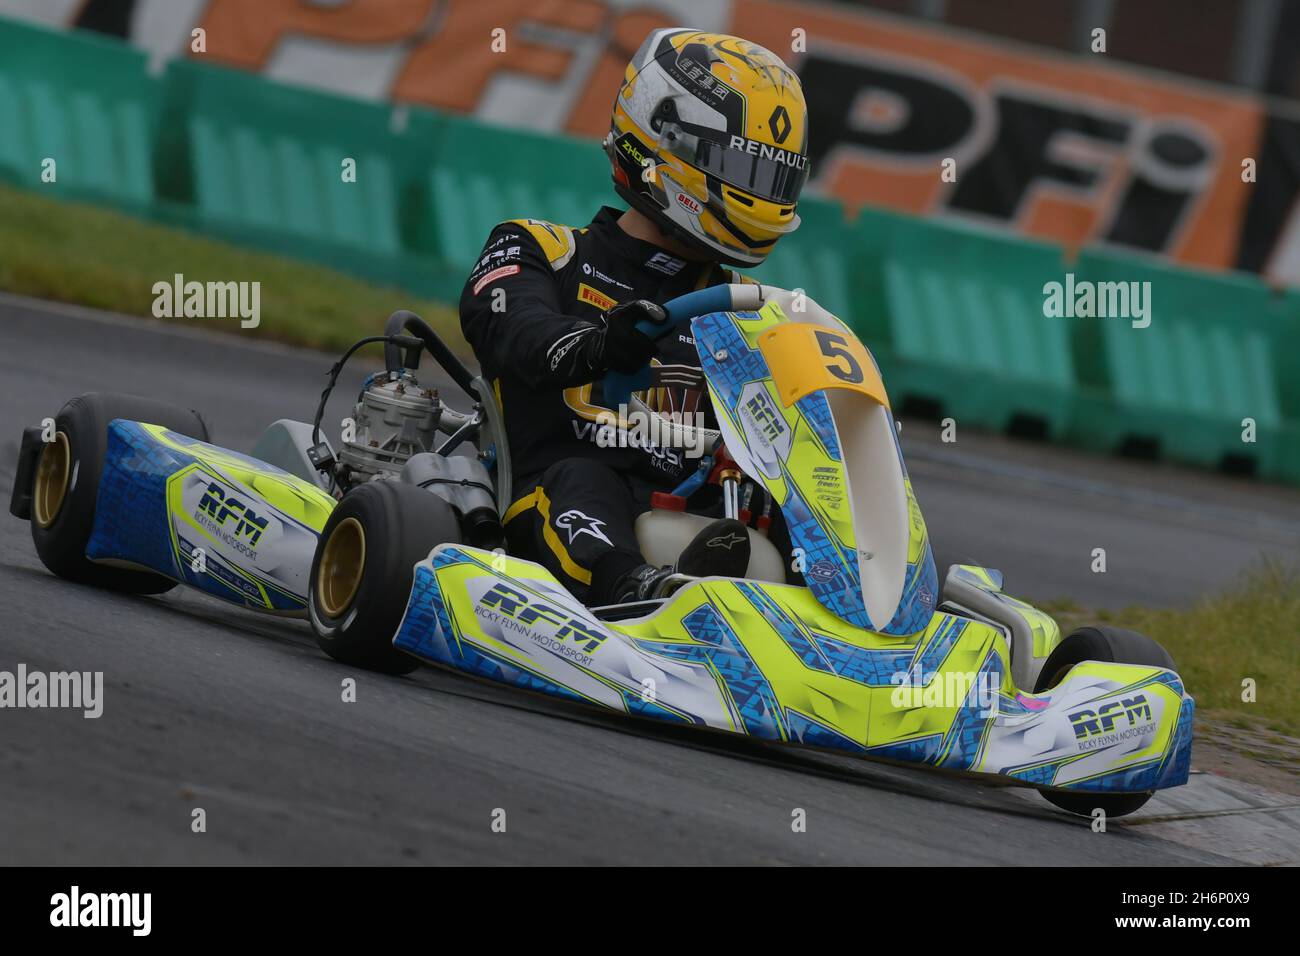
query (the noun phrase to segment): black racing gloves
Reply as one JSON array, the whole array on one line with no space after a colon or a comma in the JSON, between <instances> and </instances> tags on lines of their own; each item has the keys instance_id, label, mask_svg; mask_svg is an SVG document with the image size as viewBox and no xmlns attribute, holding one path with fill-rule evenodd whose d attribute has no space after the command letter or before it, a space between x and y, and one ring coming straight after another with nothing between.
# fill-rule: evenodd
<instances>
[{"instance_id":1,"label":"black racing gloves","mask_svg":"<svg viewBox=\"0 0 1300 956\"><path fill-rule=\"evenodd\" d=\"M585 343L586 357L593 371L612 369L621 373L631 373L647 365L657 350L656 342L634 326L644 319L661 326L668 318L662 307L648 300L641 299L617 304L605 313L603 327Z\"/></svg>"},{"instance_id":2,"label":"black racing gloves","mask_svg":"<svg viewBox=\"0 0 1300 956\"><path fill-rule=\"evenodd\" d=\"M585 381L610 369L623 373L631 373L647 365L658 349L655 341L634 326L645 319L659 326L667 321L667 314L662 307L648 300L633 300L615 305L603 315L601 325L580 322L554 342L548 350L548 363L552 374L566 381Z\"/></svg>"}]
</instances>

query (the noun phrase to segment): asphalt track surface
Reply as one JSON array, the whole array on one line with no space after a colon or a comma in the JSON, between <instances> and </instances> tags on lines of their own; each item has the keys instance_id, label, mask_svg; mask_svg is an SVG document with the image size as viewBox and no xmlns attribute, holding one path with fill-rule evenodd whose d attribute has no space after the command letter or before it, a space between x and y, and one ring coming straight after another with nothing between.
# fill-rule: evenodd
<instances>
[{"instance_id":1,"label":"asphalt track surface","mask_svg":"<svg viewBox=\"0 0 1300 956\"><path fill-rule=\"evenodd\" d=\"M405 679L379 676L337 665L319 653L304 622L260 616L181 589L159 598L125 597L73 585L50 576L34 554L27 527L4 512L0 519L0 667L105 672L105 706L99 720L59 710L0 710L0 844L6 864L768 863L925 864L1074 863L1103 865L1221 863L1227 858L1118 825L1102 836L1031 795L956 777L632 722L550 702L425 667ZM1003 568L1011 591L1032 598L1074 597L1084 604L1183 603L1224 584L1263 553L1300 554L1300 510L1295 493L1231 480L1110 462L968 435L946 447L909 421L903 440L941 566L969 559ZM7 504L19 433L83 390L127 391L201 409L217 443L246 451L269 420L310 417L332 356L262 344L254 334L216 336L0 298L0 488ZM365 369L346 373L326 421L341 419ZM1107 548L1107 574L1088 569L1095 547ZM342 703L341 683L356 679L357 702ZM206 812L206 833L190 829L195 807ZM795 809L806 812L806 833L791 830ZM492 830L498 810L505 811L505 833Z\"/></svg>"}]
</instances>

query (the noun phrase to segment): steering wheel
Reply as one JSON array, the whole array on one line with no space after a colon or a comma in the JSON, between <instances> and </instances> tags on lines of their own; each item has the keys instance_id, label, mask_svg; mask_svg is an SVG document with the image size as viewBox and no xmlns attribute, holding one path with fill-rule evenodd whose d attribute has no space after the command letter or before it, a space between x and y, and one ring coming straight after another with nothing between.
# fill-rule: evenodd
<instances>
[{"instance_id":1,"label":"steering wheel","mask_svg":"<svg viewBox=\"0 0 1300 956\"><path fill-rule=\"evenodd\" d=\"M747 310L759 307L762 301L762 287L755 284L732 284L715 286L682 295L663 304L666 317L663 322L657 323L644 319L637 322L635 327L644 334L657 341L676 331L678 327L699 316L717 312ZM650 365L647 365L633 373L608 372L603 381L603 392L606 405L619 405L628 403L633 392L651 388Z\"/></svg>"}]
</instances>

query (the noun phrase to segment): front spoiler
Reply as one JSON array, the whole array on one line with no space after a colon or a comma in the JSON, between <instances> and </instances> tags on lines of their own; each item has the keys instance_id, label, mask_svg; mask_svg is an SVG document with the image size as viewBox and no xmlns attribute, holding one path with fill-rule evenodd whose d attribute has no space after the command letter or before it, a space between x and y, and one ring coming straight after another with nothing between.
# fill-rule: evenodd
<instances>
[{"instance_id":1,"label":"front spoiler","mask_svg":"<svg viewBox=\"0 0 1300 956\"><path fill-rule=\"evenodd\" d=\"M512 686L625 714L874 757L984 774L1018 785L1101 792L1140 792L1180 785L1188 779L1194 703L1173 671L1144 666L1088 662L1075 666L1053 690L1035 696L1012 685L1007 641L996 628L954 615L937 612L924 632L900 638L851 627L829 613L802 587L714 578L692 583L646 617L610 622L598 620L538 564L463 546L442 545L416 566L413 587L393 645L426 661Z\"/></svg>"},{"instance_id":2,"label":"front spoiler","mask_svg":"<svg viewBox=\"0 0 1300 956\"><path fill-rule=\"evenodd\" d=\"M27 521L31 518L31 495L33 482L43 445L42 436L43 430L39 425L24 429L21 441L10 502L10 514Z\"/></svg>"}]
</instances>

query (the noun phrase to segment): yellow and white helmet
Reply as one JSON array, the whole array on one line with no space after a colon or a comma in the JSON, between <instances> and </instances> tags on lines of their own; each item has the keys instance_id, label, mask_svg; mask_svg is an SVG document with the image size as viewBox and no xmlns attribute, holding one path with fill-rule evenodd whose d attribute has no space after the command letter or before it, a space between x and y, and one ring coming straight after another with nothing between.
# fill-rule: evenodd
<instances>
[{"instance_id":1,"label":"yellow and white helmet","mask_svg":"<svg viewBox=\"0 0 1300 956\"><path fill-rule=\"evenodd\" d=\"M611 130L604 144L612 163L614 183L619 195L666 231L710 258L736 266L760 265L780 237L798 228L797 199L809 173L806 106L798 76L769 50L737 37L679 28L652 31L630 63L615 101Z\"/></svg>"}]
</instances>

